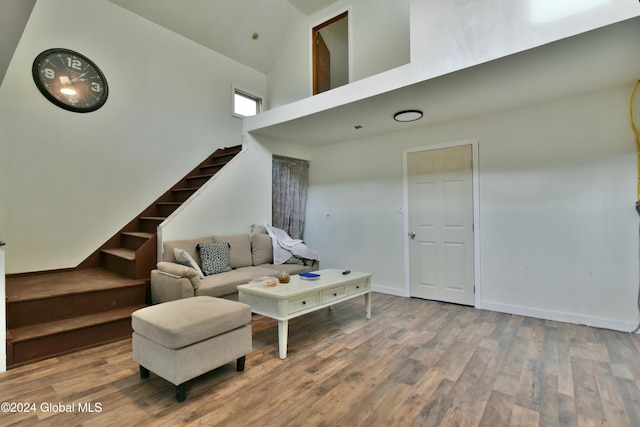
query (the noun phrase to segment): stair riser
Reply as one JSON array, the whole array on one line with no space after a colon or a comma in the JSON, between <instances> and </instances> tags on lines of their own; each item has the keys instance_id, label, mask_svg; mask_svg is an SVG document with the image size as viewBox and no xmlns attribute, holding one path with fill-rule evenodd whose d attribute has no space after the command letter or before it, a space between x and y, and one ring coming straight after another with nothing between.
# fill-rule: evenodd
<instances>
[{"instance_id":1,"label":"stair riser","mask_svg":"<svg viewBox=\"0 0 640 427\"><path fill-rule=\"evenodd\" d=\"M148 238L139 237L125 234L121 234L121 246L125 248L130 249L135 251L148 241Z\"/></svg>"},{"instance_id":2,"label":"stair riser","mask_svg":"<svg viewBox=\"0 0 640 427\"><path fill-rule=\"evenodd\" d=\"M157 204L156 207L157 216L162 217L167 217L175 211L180 205L168 204Z\"/></svg>"},{"instance_id":3,"label":"stair riser","mask_svg":"<svg viewBox=\"0 0 640 427\"><path fill-rule=\"evenodd\" d=\"M135 278L135 260L129 260L125 259L106 253L101 254L102 259L101 264L105 269L109 270L130 278Z\"/></svg>"},{"instance_id":4,"label":"stair riser","mask_svg":"<svg viewBox=\"0 0 640 427\"><path fill-rule=\"evenodd\" d=\"M145 283L136 286L65 296L25 302L15 302L7 304L7 324L9 329L13 329L47 322L54 321L121 308L145 304L146 296Z\"/></svg>"},{"instance_id":5,"label":"stair riser","mask_svg":"<svg viewBox=\"0 0 640 427\"><path fill-rule=\"evenodd\" d=\"M213 175L220 171L224 165L204 165L200 167L200 170L202 174L209 174Z\"/></svg>"},{"instance_id":6,"label":"stair riser","mask_svg":"<svg viewBox=\"0 0 640 427\"><path fill-rule=\"evenodd\" d=\"M195 191L195 190L190 191L188 190L183 190L179 191L173 191L172 193L172 197L173 201L178 202L183 202L187 200Z\"/></svg>"},{"instance_id":7,"label":"stair riser","mask_svg":"<svg viewBox=\"0 0 640 427\"><path fill-rule=\"evenodd\" d=\"M202 177L192 178L187 178L188 186L191 187L198 187L198 188L207 182L210 178L210 176L206 176Z\"/></svg>"},{"instance_id":8,"label":"stair riser","mask_svg":"<svg viewBox=\"0 0 640 427\"><path fill-rule=\"evenodd\" d=\"M68 331L27 341L12 342L8 347L12 353L8 358L11 362L10 369L18 366L86 348L93 347L120 340L130 338L132 333L131 324L131 319L127 318L78 330Z\"/></svg>"},{"instance_id":9,"label":"stair riser","mask_svg":"<svg viewBox=\"0 0 640 427\"><path fill-rule=\"evenodd\" d=\"M139 221L140 227L140 231L154 234L157 233L157 227L163 222L159 220L140 219Z\"/></svg>"}]
</instances>

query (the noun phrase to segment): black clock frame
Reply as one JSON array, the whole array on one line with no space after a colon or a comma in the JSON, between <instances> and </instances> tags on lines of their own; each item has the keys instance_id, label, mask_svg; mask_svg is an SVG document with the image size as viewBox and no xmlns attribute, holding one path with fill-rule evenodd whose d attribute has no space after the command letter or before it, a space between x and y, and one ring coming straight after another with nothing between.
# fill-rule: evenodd
<instances>
[{"instance_id":1,"label":"black clock frame","mask_svg":"<svg viewBox=\"0 0 640 427\"><path fill-rule=\"evenodd\" d=\"M53 48L41 52L34 60L32 68L32 75L37 88L48 100L59 107L69 111L80 113L85 113L94 111L100 108L105 104L109 94L109 90L106 78L98 66L91 60L84 55L72 50L63 48ZM64 102L52 94L47 88L40 75L40 65L43 60L55 53L62 53L75 56L89 64L96 72L100 78L103 88L103 95L96 104L86 107L80 107L73 104Z\"/></svg>"}]
</instances>

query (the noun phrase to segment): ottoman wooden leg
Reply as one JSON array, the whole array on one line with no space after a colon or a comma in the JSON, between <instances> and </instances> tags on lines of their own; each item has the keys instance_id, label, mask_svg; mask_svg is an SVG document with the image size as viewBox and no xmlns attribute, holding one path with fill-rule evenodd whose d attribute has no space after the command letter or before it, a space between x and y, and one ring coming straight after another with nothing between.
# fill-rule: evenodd
<instances>
[{"instance_id":1,"label":"ottoman wooden leg","mask_svg":"<svg viewBox=\"0 0 640 427\"><path fill-rule=\"evenodd\" d=\"M237 371L239 372L244 371L245 367L246 356L243 356L237 359Z\"/></svg>"},{"instance_id":2,"label":"ottoman wooden leg","mask_svg":"<svg viewBox=\"0 0 640 427\"><path fill-rule=\"evenodd\" d=\"M183 402L186 398L186 388L184 383L177 386L176 387L176 400L179 402Z\"/></svg>"},{"instance_id":3,"label":"ottoman wooden leg","mask_svg":"<svg viewBox=\"0 0 640 427\"><path fill-rule=\"evenodd\" d=\"M150 373L150 371L146 368L141 365L140 366L140 377L143 379L145 379L149 377Z\"/></svg>"}]
</instances>

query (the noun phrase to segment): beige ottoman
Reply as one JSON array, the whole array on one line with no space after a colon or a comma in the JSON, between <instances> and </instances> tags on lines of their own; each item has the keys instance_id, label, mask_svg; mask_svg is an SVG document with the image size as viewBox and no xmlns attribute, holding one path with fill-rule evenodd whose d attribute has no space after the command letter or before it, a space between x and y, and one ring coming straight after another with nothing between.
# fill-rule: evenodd
<instances>
[{"instance_id":1,"label":"beige ottoman","mask_svg":"<svg viewBox=\"0 0 640 427\"><path fill-rule=\"evenodd\" d=\"M186 397L185 382L218 367L237 360L237 371L244 371L245 357L252 349L250 306L235 301L205 296L199 296L168 302L148 307L135 311L132 315L132 359L139 364L141 378L147 378L150 371L176 385L176 399L183 402Z\"/></svg>"}]
</instances>

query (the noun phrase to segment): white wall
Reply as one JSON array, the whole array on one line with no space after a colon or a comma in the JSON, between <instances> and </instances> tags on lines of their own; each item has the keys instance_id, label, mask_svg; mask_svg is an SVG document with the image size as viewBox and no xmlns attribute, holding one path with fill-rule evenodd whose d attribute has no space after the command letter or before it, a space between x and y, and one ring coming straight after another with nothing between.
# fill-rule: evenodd
<instances>
[{"instance_id":1,"label":"white wall","mask_svg":"<svg viewBox=\"0 0 640 427\"><path fill-rule=\"evenodd\" d=\"M411 0L411 63L424 78L433 77L445 74L578 34L606 25L640 15L640 6L636 0L592 0L574 1L540 0L453 0L444 2L439 0Z\"/></svg>"},{"instance_id":2,"label":"white wall","mask_svg":"<svg viewBox=\"0 0 640 427\"><path fill-rule=\"evenodd\" d=\"M48 0L37 2L0 88L0 126L2 130L0 170L0 236L11 244L7 249L7 274L74 267L217 148L241 144L241 120L231 116L231 88L233 83L266 94L266 76L160 27L105 0ZM105 74L110 88L109 98L102 109L88 114L77 114L60 109L45 99L36 88L31 75L31 64L39 53L51 47L63 47L79 51L95 61Z\"/></svg>"},{"instance_id":3,"label":"white wall","mask_svg":"<svg viewBox=\"0 0 640 427\"><path fill-rule=\"evenodd\" d=\"M632 329L638 318L635 301L638 287L638 218L635 212L635 147L628 121L628 98L633 85L624 86L510 111L484 115L448 123L333 145L315 147L312 151L306 242L320 252L322 265L372 272L377 290L399 294L405 293L403 216L397 211L403 200L402 167L402 149L472 138L479 139L480 225L480 276L481 307L621 329Z\"/></svg>"},{"instance_id":4,"label":"white wall","mask_svg":"<svg viewBox=\"0 0 640 427\"><path fill-rule=\"evenodd\" d=\"M634 209L636 177L636 154L628 119L630 85L594 94L590 94L548 105L509 113L489 134L491 141L481 146L481 230L482 300L485 307L518 312L525 308L539 315L574 316L588 324L631 330L638 317L636 299L638 288L638 217Z\"/></svg>"},{"instance_id":5,"label":"white wall","mask_svg":"<svg viewBox=\"0 0 640 427\"><path fill-rule=\"evenodd\" d=\"M311 96L311 29L344 11L348 8L351 43L349 47L352 57L352 81L356 81L408 63L410 59L409 32L409 0L340 0L323 10L309 17L283 50L268 74L269 97L269 108L273 108Z\"/></svg>"},{"instance_id":6,"label":"white wall","mask_svg":"<svg viewBox=\"0 0 640 427\"><path fill-rule=\"evenodd\" d=\"M182 205L184 211L177 211L161 225L162 240L186 239L214 235L225 235L249 233L251 224L271 223L271 190L272 157L270 152L247 136L244 151L239 154L219 173L200 189L201 194L190 202Z\"/></svg>"}]
</instances>

